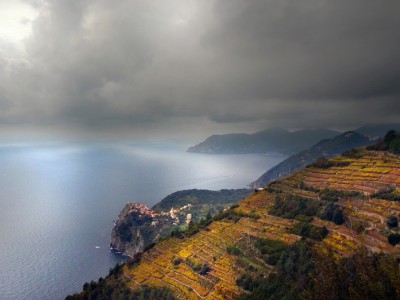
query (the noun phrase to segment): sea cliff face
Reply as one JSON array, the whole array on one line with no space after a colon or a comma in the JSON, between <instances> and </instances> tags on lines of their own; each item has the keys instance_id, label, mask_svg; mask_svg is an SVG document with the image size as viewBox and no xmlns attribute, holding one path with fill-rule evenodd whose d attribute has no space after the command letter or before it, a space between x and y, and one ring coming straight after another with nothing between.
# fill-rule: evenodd
<instances>
[{"instance_id":1,"label":"sea cliff face","mask_svg":"<svg viewBox=\"0 0 400 300\"><path fill-rule=\"evenodd\" d=\"M122 241L118 234L117 234L115 230L113 230L111 235L111 239L110 246L114 252L121 252L128 256L132 257L137 253L142 252L144 249L144 241L140 232L140 230L136 230L136 235L135 233L136 239L133 241L128 242L126 241Z\"/></svg>"}]
</instances>

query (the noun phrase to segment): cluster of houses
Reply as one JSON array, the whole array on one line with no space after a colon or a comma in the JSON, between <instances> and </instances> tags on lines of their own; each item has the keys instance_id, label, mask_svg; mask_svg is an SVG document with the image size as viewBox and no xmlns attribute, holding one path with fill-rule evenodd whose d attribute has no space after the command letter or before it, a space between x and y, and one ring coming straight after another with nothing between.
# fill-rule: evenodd
<instances>
[{"instance_id":1,"label":"cluster of houses","mask_svg":"<svg viewBox=\"0 0 400 300\"><path fill-rule=\"evenodd\" d=\"M139 203L131 203L130 207L129 214L133 213L137 213L143 216L143 215L150 216L153 218L160 216L159 215L159 214L151 209L146 205Z\"/></svg>"},{"instance_id":2,"label":"cluster of houses","mask_svg":"<svg viewBox=\"0 0 400 300\"><path fill-rule=\"evenodd\" d=\"M192 208L192 204L188 204L183 206L183 207L175 209L172 207L170 211L158 213L149 208L147 205L139 203L130 203L130 207L129 214L134 213L136 213L142 216L149 216L153 218L151 225L156 227L159 223L158 217L160 216L164 216L169 217L174 220L173 221L173 225L178 225L179 223L179 217L180 213L191 208ZM186 221L185 219L186 224L189 224L192 219L192 213L191 215L190 213L186 215Z\"/></svg>"},{"instance_id":3,"label":"cluster of houses","mask_svg":"<svg viewBox=\"0 0 400 300\"><path fill-rule=\"evenodd\" d=\"M165 213L165 214L170 216L174 220L173 224L176 225L180 224L179 223L179 214L183 211L190 209L193 206L190 204L188 204L178 209L174 209L173 206L170 211ZM192 214L187 214L185 223L189 224L192 219Z\"/></svg>"}]
</instances>

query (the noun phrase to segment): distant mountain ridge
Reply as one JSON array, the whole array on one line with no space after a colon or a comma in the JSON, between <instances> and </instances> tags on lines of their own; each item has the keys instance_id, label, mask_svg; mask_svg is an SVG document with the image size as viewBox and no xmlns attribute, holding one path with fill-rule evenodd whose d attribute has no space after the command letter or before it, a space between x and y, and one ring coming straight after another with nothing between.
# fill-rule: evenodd
<instances>
[{"instance_id":1,"label":"distant mountain ridge","mask_svg":"<svg viewBox=\"0 0 400 300\"><path fill-rule=\"evenodd\" d=\"M196 153L223 154L237 154L260 153L279 153L288 155L292 155L309 148L323 139L330 139L343 132L323 128L317 129L306 129L293 132L280 128L271 128L251 134L241 133L235 133L219 135L212 135L202 142L190 148L186 151ZM388 124L368 124L353 130L371 139L376 139L382 136L391 129L400 131L400 123L390 123Z\"/></svg>"},{"instance_id":2,"label":"distant mountain ridge","mask_svg":"<svg viewBox=\"0 0 400 300\"><path fill-rule=\"evenodd\" d=\"M213 135L209 137L204 141L188 149L187 152L218 154L237 154L260 153L280 153L290 155L308 148L322 139L330 138L336 136L339 132L327 129L301 130L293 132L280 128L271 128L251 134L239 133L220 135Z\"/></svg>"},{"instance_id":3,"label":"distant mountain ridge","mask_svg":"<svg viewBox=\"0 0 400 300\"><path fill-rule=\"evenodd\" d=\"M370 145L374 142L371 139L358 133L353 131L349 131L339 135L331 139L322 140L310 148L299 153L287 159L270 169L256 180L249 185L255 188L262 187L277 179L287 176L305 167L313 162L320 157L330 158L336 156L345 151L355 148Z\"/></svg>"}]
</instances>

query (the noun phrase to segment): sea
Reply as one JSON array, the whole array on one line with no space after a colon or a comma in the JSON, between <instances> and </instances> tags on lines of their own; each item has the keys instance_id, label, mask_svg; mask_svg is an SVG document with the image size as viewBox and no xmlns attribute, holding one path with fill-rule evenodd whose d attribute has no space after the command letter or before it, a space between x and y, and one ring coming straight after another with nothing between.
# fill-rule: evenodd
<instances>
[{"instance_id":1,"label":"sea","mask_svg":"<svg viewBox=\"0 0 400 300\"><path fill-rule=\"evenodd\" d=\"M106 143L11 144L0 144L0 299L63 299L68 295L80 291L84 283L107 276L109 269L126 260L123 256L111 253L109 247L110 235L114 220L127 202L132 201L144 203L151 206L175 191L189 189L208 189L212 190L242 188L266 171L286 158L279 155L218 155L186 153L187 145L162 142L145 142L139 143L114 142Z\"/></svg>"}]
</instances>

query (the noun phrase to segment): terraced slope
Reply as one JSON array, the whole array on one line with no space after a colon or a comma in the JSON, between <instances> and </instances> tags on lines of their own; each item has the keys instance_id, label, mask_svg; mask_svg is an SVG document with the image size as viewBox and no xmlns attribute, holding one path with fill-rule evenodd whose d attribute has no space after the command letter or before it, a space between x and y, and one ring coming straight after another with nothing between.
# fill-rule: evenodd
<instances>
[{"instance_id":1,"label":"terraced slope","mask_svg":"<svg viewBox=\"0 0 400 300\"><path fill-rule=\"evenodd\" d=\"M178 299L233 299L243 291L236 285L236 280L240 278L243 268L241 259L247 260L247 263L266 272L273 272L273 268L257 257L238 257L227 252L228 246L239 245L247 239L258 238L277 240L292 244L302 238L289 230L299 221L271 216L269 212L275 203L277 195L291 194L317 202L321 201L319 191L326 189L361 193L359 195L341 198L337 202L344 210L347 222L339 226L332 222L314 218L312 224L319 227L326 226L330 232L322 241L323 245L341 254L348 255L359 245L364 244L373 251L382 251L400 255L400 249L389 244L385 235L387 231L385 221L390 214L400 216L400 203L380 199L370 198L370 195L390 186L400 188L400 158L386 153L368 152L363 158L337 157L331 161L339 165L324 169L313 167L303 170L288 178L271 185L269 189L253 194L243 201L234 211L244 216L235 221L226 219L213 222L208 228L191 237L182 240L171 238L160 243L143 255L141 263L132 268L124 267L124 275L130 279L129 286L134 289L143 284L153 286L170 288ZM192 265L208 266L210 271L202 275ZM360 234L350 224L362 223L364 228Z\"/></svg>"},{"instance_id":2,"label":"terraced slope","mask_svg":"<svg viewBox=\"0 0 400 300\"><path fill-rule=\"evenodd\" d=\"M366 137L355 132L350 131L341 134L331 139L326 139L322 140L313 146L290 157L270 169L262 175L255 181L249 184L254 188L258 188L266 185L276 180L287 176L306 167L320 157L332 158L340 154L353 148L356 148L370 145L374 142L367 137Z\"/></svg>"},{"instance_id":3,"label":"terraced slope","mask_svg":"<svg viewBox=\"0 0 400 300\"><path fill-rule=\"evenodd\" d=\"M170 289L177 299L234 299L241 295L251 295L246 289L246 276L262 279L278 272L277 267L283 261L278 250L309 240L314 250L323 253L333 253L338 257L348 257L362 245L366 246L372 253L384 252L400 257L400 248L388 243L388 235L399 229L388 228L387 221L389 216L400 216L400 202L388 200L399 195L400 183L400 157L383 152L377 152L362 150L352 155L336 157L320 165L316 164L291 176L271 184L261 191L256 192L245 199L239 205L216 216L211 224L193 235L182 239L170 238L159 243L142 255L139 263L123 266L122 276L131 290L137 290L144 286Z\"/></svg>"}]
</instances>

